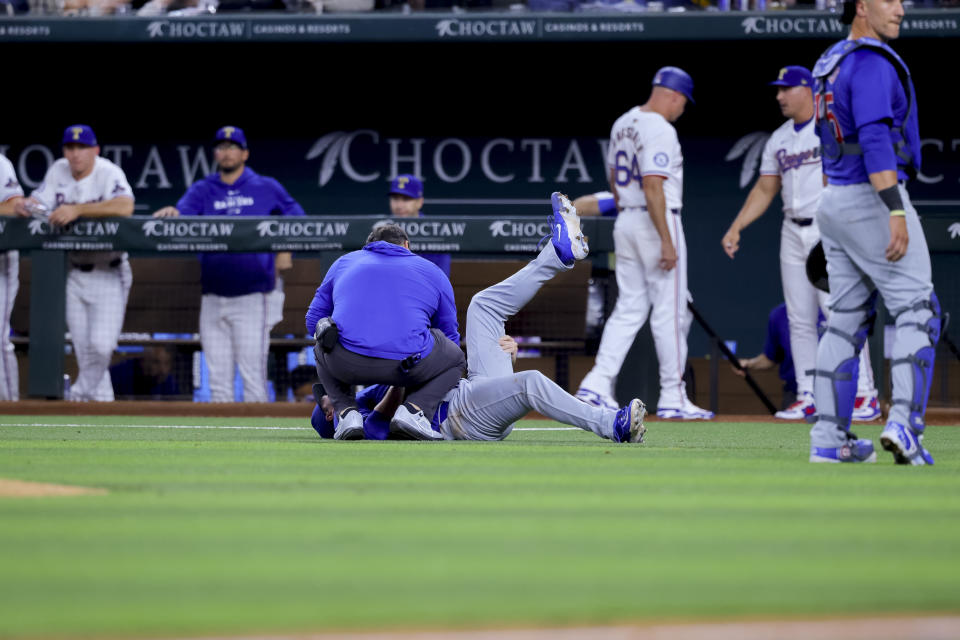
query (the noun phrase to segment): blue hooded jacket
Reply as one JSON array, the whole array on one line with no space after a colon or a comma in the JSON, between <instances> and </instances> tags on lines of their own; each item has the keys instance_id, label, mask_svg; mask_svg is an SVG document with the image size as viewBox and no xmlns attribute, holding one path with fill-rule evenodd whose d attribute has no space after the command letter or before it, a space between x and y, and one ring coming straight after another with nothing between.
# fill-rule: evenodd
<instances>
[{"instance_id":1,"label":"blue hooded jacket","mask_svg":"<svg viewBox=\"0 0 960 640\"><path fill-rule=\"evenodd\" d=\"M322 317L331 316L338 327L340 343L352 352L371 357L399 360L418 353L424 358L431 352L434 342L430 327L439 329L458 346L460 342L453 290L449 280L437 266L401 246L379 240L341 257L331 265L306 314L306 330L313 335L316 323Z\"/></svg>"}]
</instances>

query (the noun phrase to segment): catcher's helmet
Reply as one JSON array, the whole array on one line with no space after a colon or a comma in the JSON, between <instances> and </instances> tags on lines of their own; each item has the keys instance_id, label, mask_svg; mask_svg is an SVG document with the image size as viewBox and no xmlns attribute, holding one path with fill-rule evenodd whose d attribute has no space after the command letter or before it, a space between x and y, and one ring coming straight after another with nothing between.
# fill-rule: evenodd
<instances>
[{"instance_id":1,"label":"catcher's helmet","mask_svg":"<svg viewBox=\"0 0 960 640\"><path fill-rule=\"evenodd\" d=\"M693 81L690 75L680 68L671 66L661 68L657 71L652 82L653 86L662 86L676 91L684 95L691 103L695 103L692 95L693 91Z\"/></svg>"}]
</instances>

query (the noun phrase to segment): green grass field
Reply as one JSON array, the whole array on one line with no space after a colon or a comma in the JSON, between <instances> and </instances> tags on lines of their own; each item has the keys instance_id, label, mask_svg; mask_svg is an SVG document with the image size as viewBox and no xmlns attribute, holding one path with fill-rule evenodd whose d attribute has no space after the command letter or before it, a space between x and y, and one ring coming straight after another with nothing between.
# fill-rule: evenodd
<instances>
[{"instance_id":1,"label":"green grass field","mask_svg":"<svg viewBox=\"0 0 960 640\"><path fill-rule=\"evenodd\" d=\"M928 427L927 445L938 461L934 468L898 468L884 451L876 465L809 465L807 429L803 424L651 423L645 446L616 445L579 431L517 431L504 443L323 442L298 420L0 416L0 478L105 488L107 496L0 498L0 638L163 637L359 629L430 629L622 623L637 621L819 616L960 611L960 427ZM260 426L286 429L134 428L129 425ZM878 438L880 424L856 429L862 437ZM519 427L556 427L556 423L529 421Z\"/></svg>"}]
</instances>

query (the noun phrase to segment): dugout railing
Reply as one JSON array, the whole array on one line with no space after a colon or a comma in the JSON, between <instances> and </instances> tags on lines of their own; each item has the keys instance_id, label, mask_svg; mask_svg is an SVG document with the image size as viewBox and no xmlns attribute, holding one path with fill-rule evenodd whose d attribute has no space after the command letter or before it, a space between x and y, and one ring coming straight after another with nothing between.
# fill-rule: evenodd
<instances>
[{"instance_id":1,"label":"dugout railing","mask_svg":"<svg viewBox=\"0 0 960 640\"><path fill-rule=\"evenodd\" d=\"M39 220L9 219L0 223L0 249L16 249L29 253L18 303L19 313L29 313L28 336L13 340L29 354L28 396L59 399L63 394L65 335L65 282L68 250L128 250L134 267L134 283L128 303L121 345L163 345L199 351L198 326L200 295L197 251L294 251L294 269L286 276L283 320L272 333L271 352L291 354L313 344L302 327L303 314L328 265L341 253L361 247L373 222L382 216L307 217L302 219L208 217L165 220L136 216L130 218L78 222L58 230ZM465 326L465 314L471 295L515 271L533 254L539 241L551 231L543 217L436 217L423 220L397 220L406 227L415 251L450 252L454 258L451 274L461 326ZM507 327L508 333L533 340L521 345L526 354L538 357L519 361L518 368L541 368L566 389L584 372L570 365L571 357L587 350L586 325L587 282L591 275L590 261L554 280ZM613 219L585 218L582 225L590 240L593 269L609 274ZM936 264L938 257L958 258L954 243L949 241L951 217L924 217L924 229ZM723 387L720 361L724 336L710 336L709 407L717 412ZM945 401L954 395L949 336L941 350L933 396ZM881 393L888 389L883 330L872 339L876 377ZM627 380L650 376L650 367L640 370L627 366L620 375ZM700 309L707 320L716 316L718 309ZM175 309L179 319L171 324L170 313ZM611 301L616 297L611 281Z\"/></svg>"}]
</instances>

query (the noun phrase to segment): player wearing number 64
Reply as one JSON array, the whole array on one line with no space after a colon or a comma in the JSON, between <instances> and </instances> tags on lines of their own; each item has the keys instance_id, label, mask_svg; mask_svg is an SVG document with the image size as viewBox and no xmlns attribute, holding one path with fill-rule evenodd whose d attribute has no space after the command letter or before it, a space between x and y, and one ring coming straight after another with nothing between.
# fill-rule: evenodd
<instances>
[{"instance_id":1,"label":"player wearing number 64","mask_svg":"<svg viewBox=\"0 0 960 640\"><path fill-rule=\"evenodd\" d=\"M594 366L581 383L577 396L586 402L614 409L618 407L614 394L615 380L637 333L649 317L659 363L660 391L657 416L671 419L711 419L714 414L696 406L688 399L682 377L686 366L688 334L692 318L688 303L686 246L681 222L683 167L682 153L673 123L681 116L688 102L693 102L693 81L685 71L676 67L663 67L655 74L648 102L627 111L613 124L607 158L610 187L620 212L614 227L616 273L619 295L614 311L606 323Z\"/></svg>"}]
</instances>

